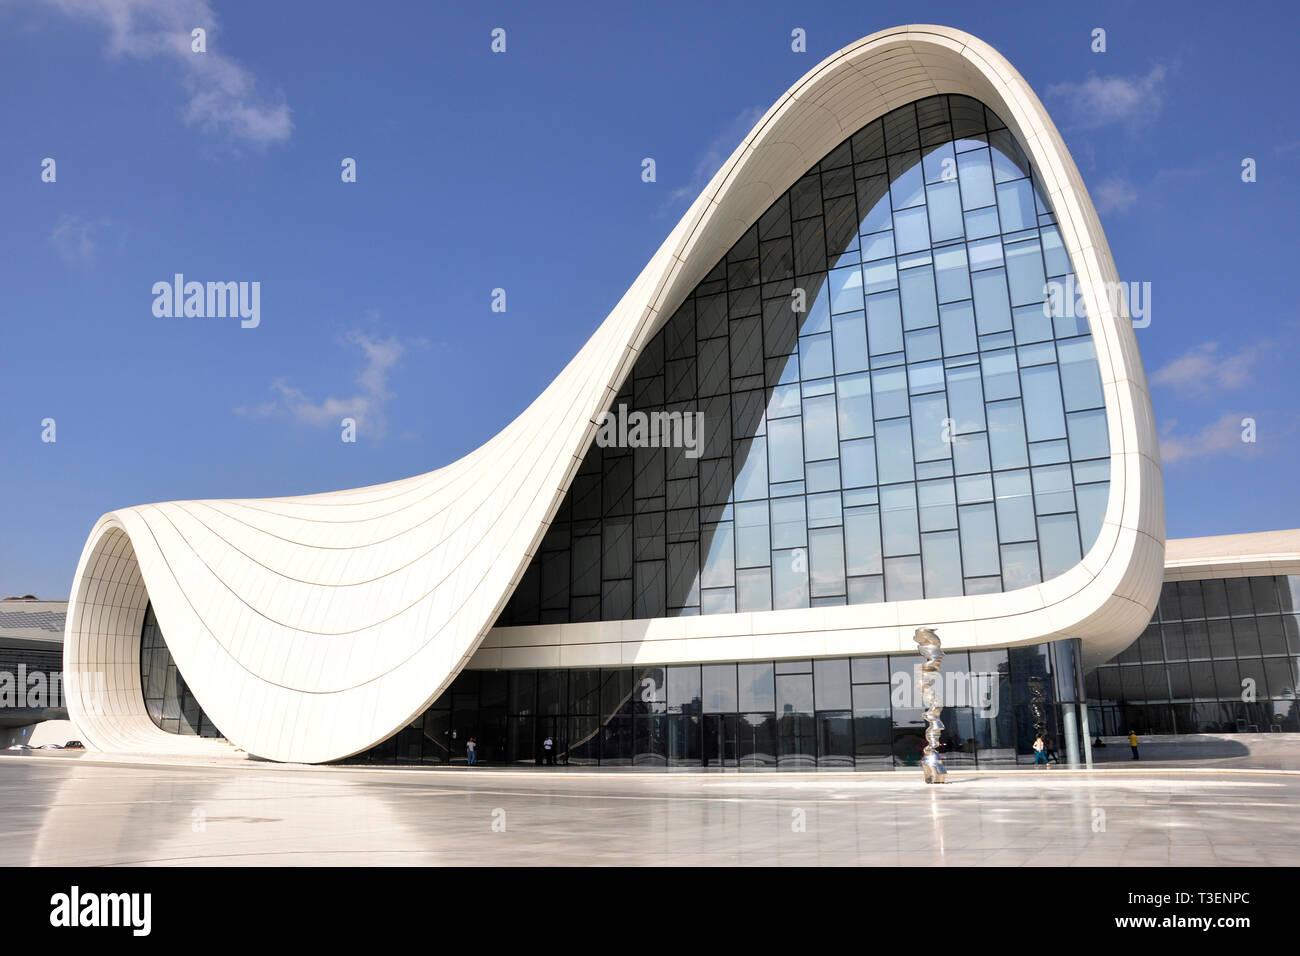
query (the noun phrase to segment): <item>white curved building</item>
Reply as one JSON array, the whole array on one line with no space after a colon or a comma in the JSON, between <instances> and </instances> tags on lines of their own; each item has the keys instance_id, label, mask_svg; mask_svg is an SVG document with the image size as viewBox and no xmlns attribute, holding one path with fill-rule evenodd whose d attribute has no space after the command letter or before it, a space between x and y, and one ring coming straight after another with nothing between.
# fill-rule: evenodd
<instances>
[{"instance_id":1,"label":"white curved building","mask_svg":"<svg viewBox=\"0 0 1300 956\"><path fill-rule=\"evenodd\" d=\"M195 733L209 725L242 750L270 760L320 762L357 755L420 720L468 664L473 671L592 670L776 662L776 722L804 705L780 701L781 661L829 661L913 653L912 630L932 625L955 652L1067 642L1076 668L1104 661L1131 642L1153 615L1163 576L1164 532L1160 460L1148 390L1130 321L1111 309L1116 270L1089 195L1051 119L1016 69L983 41L944 26L902 26L861 39L818 64L775 103L728 159L586 345L528 410L471 455L428 474L367 488L291 498L168 502L107 513L91 531L72 586L64 646L68 708L87 745L101 750L187 752L229 746ZM703 431L670 448L596 443L603 412L700 415ZM545 725L569 744L614 731L596 714L596 723ZM665 700L653 676L645 696L616 691L611 709ZM464 741L454 728L440 745L454 754Z\"/></svg>"}]
</instances>

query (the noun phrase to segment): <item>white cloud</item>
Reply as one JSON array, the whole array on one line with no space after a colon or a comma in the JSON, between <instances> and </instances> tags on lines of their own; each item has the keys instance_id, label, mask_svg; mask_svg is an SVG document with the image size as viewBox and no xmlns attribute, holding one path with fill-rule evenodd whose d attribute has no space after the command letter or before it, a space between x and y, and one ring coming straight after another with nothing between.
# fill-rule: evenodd
<instances>
[{"instance_id":1,"label":"white cloud","mask_svg":"<svg viewBox=\"0 0 1300 956\"><path fill-rule=\"evenodd\" d=\"M382 338L363 330L352 330L344 336L343 343L357 347L362 352L364 360L354 379L358 391L344 397L327 397L314 401L300 388L290 385L286 379L278 379L269 386L276 395L271 401L235 408L236 414L259 419L285 417L313 427L339 429L343 418L356 419L358 435L379 440L388 434L386 407L394 395L389 389L389 377L410 346L427 344L423 340L404 342L393 336Z\"/></svg>"},{"instance_id":2,"label":"white cloud","mask_svg":"<svg viewBox=\"0 0 1300 956\"><path fill-rule=\"evenodd\" d=\"M1151 377L1153 384L1165 386L1205 398L1222 391L1244 387L1254 380L1254 367L1267 351L1268 342L1246 347L1233 355L1220 355L1218 342L1211 341L1200 344L1158 369Z\"/></svg>"},{"instance_id":3,"label":"white cloud","mask_svg":"<svg viewBox=\"0 0 1300 956\"><path fill-rule=\"evenodd\" d=\"M1050 85L1047 90L1048 96L1063 99L1067 114L1075 125L1085 129L1090 129L1113 123L1149 118L1159 111L1163 101L1163 86L1167 71L1163 65L1156 64L1146 76L1130 77L1092 75L1080 83L1067 82Z\"/></svg>"},{"instance_id":4,"label":"white cloud","mask_svg":"<svg viewBox=\"0 0 1300 956\"><path fill-rule=\"evenodd\" d=\"M65 262L87 264L93 261L98 247L98 233L111 224L107 219L88 220L79 216L63 214L49 235L49 240Z\"/></svg>"},{"instance_id":5,"label":"white cloud","mask_svg":"<svg viewBox=\"0 0 1300 956\"><path fill-rule=\"evenodd\" d=\"M750 107L739 114L710 142L704 153L694 166L692 174L686 183L671 190L668 199L669 206L683 199L694 201L744 138L763 115L765 111L762 107Z\"/></svg>"},{"instance_id":6,"label":"white cloud","mask_svg":"<svg viewBox=\"0 0 1300 956\"><path fill-rule=\"evenodd\" d=\"M109 29L109 54L146 59L162 57L179 67L190 99L183 113L185 121L208 132L228 136L233 140L260 146L288 141L293 128L289 107L283 102L260 95L256 89L256 79L250 71L214 47L215 17L208 0L42 0L46 5L74 18L101 24ZM200 27L207 31L207 52L197 53L191 51L191 30Z\"/></svg>"},{"instance_id":7,"label":"white cloud","mask_svg":"<svg viewBox=\"0 0 1300 956\"><path fill-rule=\"evenodd\" d=\"M1182 435L1174 433L1178 422L1172 419L1166 423L1159 438L1162 463L1169 465L1199 458L1234 455L1240 456L1257 451L1259 446L1255 443L1242 441L1245 426L1242 421L1251 417L1241 412L1225 412L1219 419L1190 434Z\"/></svg>"},{"instance_id":8,"label":"white cloud","mask_svg":"<svg viewBox=\"0 0 1300 956\"><path fill-rule=\"evenodd\" d=\"M1113 176L1102 181L1091 191L1097 211L1102 214L1124 212L1138 200L1138 191L1132 183L1120 177Z\"/></svg>"}]
</instances>

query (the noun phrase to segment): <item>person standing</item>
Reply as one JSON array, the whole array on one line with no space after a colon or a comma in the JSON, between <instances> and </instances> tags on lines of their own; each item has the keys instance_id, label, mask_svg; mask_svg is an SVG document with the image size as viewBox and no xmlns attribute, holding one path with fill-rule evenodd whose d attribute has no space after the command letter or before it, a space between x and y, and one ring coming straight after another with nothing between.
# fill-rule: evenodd
<instances>
[{"instance_id":1,"label":"person standing","mask_svg":"<svg viewBox=\"0 0 1300 956\"><path fill-rule=\"evenodd\" d=\"M1132 760L1139 760L1138 738L1135 732L1131 730L1129 736L1129 741L1132 752Z\"/></svg>"},{"instance_id":2,"label":"person standing","mask_svg":"<svg viewBox=\"0 0 1300 956\"><path fill-rule=\"evenodd\" d=\"M549 766L555 766L555 761L554 742L551 736L547 735L543 742L543 748L544 752L545 764Z\"/></svg>"},{"instance_id":3,"label":"person standing","mask_svg":"<svg viewBox=\"0 0 1300 956\"><path fill-rule=\"evenodd\" d=\"M477 747L476 738L472 736L468 738L466 745L467 761L469 766L474 766L477 762Z\"/></svg>"},{"instance_id":4,"label":"person standing","mask_svg":"<svg viewBox=\"0 0 1300 956\"><path fill-rule=\"evenodd\" d=\"M1034 764L1036 769L1040 764L1045 768L1050 769L1047 759L1046 748L1043 738L1040 733L1036 738L1033 745L1035 756Z\"/></svg>"}]
</instances>

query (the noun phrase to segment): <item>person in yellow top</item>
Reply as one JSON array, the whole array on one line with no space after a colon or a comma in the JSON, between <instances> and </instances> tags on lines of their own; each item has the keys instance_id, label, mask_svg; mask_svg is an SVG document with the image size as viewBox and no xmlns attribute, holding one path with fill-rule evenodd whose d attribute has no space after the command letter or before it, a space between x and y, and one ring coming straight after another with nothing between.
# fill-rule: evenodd
<instances>
[{"instance_id":1,"label":"person in yellow top","mask_svg":"<svg viewBox=\"0 0 1300 956\"><path fill-rule=\"evenodd\" d=\"M1134 731L1130 731L1129 738L1129 742L1134 760L1139 760L1138 737Z\"/></svg>"}]
</instances>

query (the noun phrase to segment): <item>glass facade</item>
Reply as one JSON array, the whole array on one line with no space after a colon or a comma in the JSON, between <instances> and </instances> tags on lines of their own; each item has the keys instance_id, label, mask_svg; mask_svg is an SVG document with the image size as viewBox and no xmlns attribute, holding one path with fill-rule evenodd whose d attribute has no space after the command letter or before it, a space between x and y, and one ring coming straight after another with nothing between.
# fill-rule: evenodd
<instances>
[{"instance_id":1,"label":"glass facade","mask_svg":"<svg viewBox=\"0 0 1300 956\"><path fill-rule=\"evenodd\" d=\"M644 349L611 411L701 415L699 447L591 447L529 569L499 620L500 626L643 618L875 602L1006 591L1051 579L1077 563L1098 535L1109 492L1109 448L1102 388L1087 320L1045 293L1049 282L1070 288L1070 265L1054 217L1023 151L998 117L970 98L938 95L895 110L842 142L773 204L706 277Z\"/></svg>"},{"instance_id":2,"label":"glass facade","mask_svg":"<svg viewBox=\"0 0 1300 956\"><path fill-rule=\"evenodd\" d=\"M204 712L188 688L169 650L150 604L146 609L141 634L140 657L141 683L146 709L153 722L164 731L176 734L219 738L223 736Z\"/></svg>"},{"instance_id":3,"label":"glass facade","mask_svg":"<svg viewBox=\"0 0 1300 956\"><path fill-rule=\"evenodd\" d=\"M918 686L919 654L856 658L552 670L464 671L429 710L388 740L351 760L355 762L402 764L466 763L465 741L475 736L480 763L499 765L543 764L543 739L552 737L560 765L614 767L818 768L881 769L916 766L923 746L924 723ZM1081 695L1076 641L1065 641L1020 648L948 653L943 659L945 760L950 768L1001 766L1031 762L1033 736L1040 731L1066 755Z\"/></svg>"},{"instance_id":4,"label":"glass facade","mask_svg":"<svg viewBox=\"0 0 1300 956\"><path fill-rule=\"evenodd\" d=\"M1113 735L1135 730L1141 734L1300 731L1296 694L1300 649L1300 575L1218 579L1164 583L1157 614L1139 639L1119 656L1087 676L1092 731Z\"/></svg>"}]
</instances>

